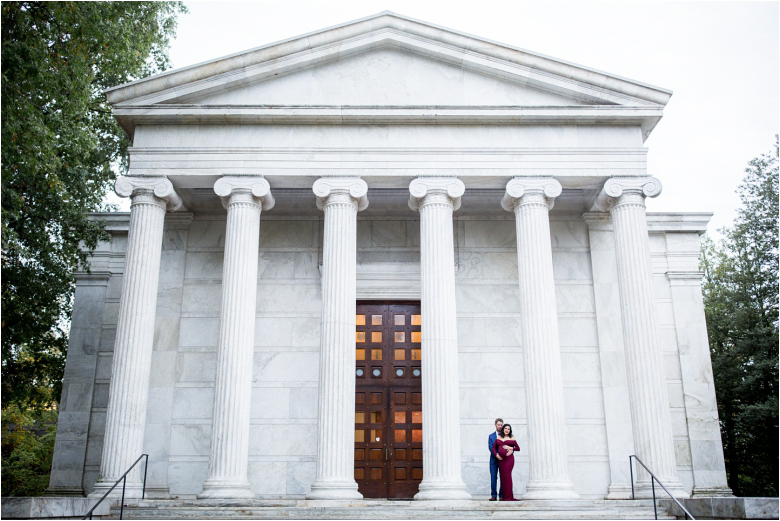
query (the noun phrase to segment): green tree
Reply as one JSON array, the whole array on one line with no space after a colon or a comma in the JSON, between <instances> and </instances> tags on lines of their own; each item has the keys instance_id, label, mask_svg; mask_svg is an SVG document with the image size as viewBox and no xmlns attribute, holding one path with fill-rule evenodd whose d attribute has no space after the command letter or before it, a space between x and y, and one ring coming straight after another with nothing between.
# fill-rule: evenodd
<instances>
[{"instance_id":1,"label":"green tree","mask_svg":"<svg viewBox=\"0 0 780 521\"><path fill-rule=\"evenodd\" d=\"M10 405L2 410L2 496L42 496L49 483L49 475L51 468L56 431L57 413L53 410L36 411L28 409L24 411L15 405Z\"/></svg>"},{"instance_id":2,"label":"green tree","mask_svg":"<svg viewBox=\"0 0 780 521\"><path fill-rule=\"evenodd\" d=\"M719 245L706 238L702 250L702 264L705 276L703 291L728 481L735 494L742 496L778 496L778 181L778 144L776 135L775 151L750 161L744 180L737 190L742 202L733 226L721 230L724 236Z\"/></svg>"},{"instance_id":3,"label":"green tree","mask_svg":"<svg viewBox=\"0 0 780 521\"><path fill-rule=\"evenodd\" d=\"M168 68L169 40L175 35L177 13L187 12L180 2L2 2L2 13L2 265L2 406L15 403L23 407L46 407L59 399L74 284L72 273L79 265L86 266L87 256L105 234L100 224L87 220L87 212L98 210L111 181L127 168L128 139L113 118L102 90Z\"/></svg>"}]
</instances>

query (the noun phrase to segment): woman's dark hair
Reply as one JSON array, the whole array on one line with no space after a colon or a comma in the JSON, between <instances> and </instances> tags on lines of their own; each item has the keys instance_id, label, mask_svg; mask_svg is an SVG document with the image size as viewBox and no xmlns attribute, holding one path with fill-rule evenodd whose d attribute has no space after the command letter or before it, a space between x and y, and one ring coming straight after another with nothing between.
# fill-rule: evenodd
<instances>
[{"instance_id":1,"label":"woman's dark hair","mask_svg":"<svg viewBox=\"0 0 780 521\"><path fill-rule=\"evenodd\" d=\"M502 435L506 436L505 432L504 432L507 427L509 427L509 433L508 435L510 438L513 437L512 428L510 424L507 424L505 423L502 428Z\"/></svg>"}]
</instances>

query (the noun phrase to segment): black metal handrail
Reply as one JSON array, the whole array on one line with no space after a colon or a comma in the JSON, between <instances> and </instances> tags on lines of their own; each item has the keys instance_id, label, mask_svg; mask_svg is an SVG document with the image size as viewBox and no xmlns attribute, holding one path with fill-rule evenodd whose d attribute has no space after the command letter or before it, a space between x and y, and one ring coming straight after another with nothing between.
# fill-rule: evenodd
<instances>
[{"instance_id":1,"label":"black metal handrail","mask_svg":"<svg viewBox=\"0 0 780 521\"><path fill-rule=\"evenodd\" d=\"M690 518L691 520L695 521L695 518L687 510L678 499L674 497L663 484L636 455L630 455L629 460L631 480L632 496L632 500L635 499L634 482L632 458L636 459L639 464L651 475L651 481L655 519L658 519L657 507L654 482L658 482L663 489L677 504L683 511L686 519Z\"/></svg>"},{"instance_id":2,"label":"black metal handrail","mask_svg":"<svg viewBox=\"0 0 780 521\"><path fill-rule=\"evenodd\" d=\"M142 454L113 485L89 511L82 519L92 519L92 513L113 490L114 490L121 481L123 483L121 500L120 505L120 514L119 519L123 519L123 511L127 476L132 469L144 458L146 458L144 469L144 473L142 493L142 500L145 496L145 489L148 466L148 454Z\"/></svg>"}]
</instances>

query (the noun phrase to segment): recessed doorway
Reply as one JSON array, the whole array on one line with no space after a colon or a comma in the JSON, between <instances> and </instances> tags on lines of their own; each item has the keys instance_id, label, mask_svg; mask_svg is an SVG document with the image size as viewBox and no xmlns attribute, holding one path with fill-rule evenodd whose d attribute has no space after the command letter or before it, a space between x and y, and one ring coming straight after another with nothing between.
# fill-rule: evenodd
<instances>
[{"instance_id":1,"label":"recessed doorway","mask_svg":"<svg viewBox=\"0 0 780 521\"><path fill-rule=\"evenodd\" d=\"M423 476L421 358L421 310L419 302L358 302L356 320L355 467L355 478L360 493L367 498L414 498Z\"/></svg>"}]
</instances>

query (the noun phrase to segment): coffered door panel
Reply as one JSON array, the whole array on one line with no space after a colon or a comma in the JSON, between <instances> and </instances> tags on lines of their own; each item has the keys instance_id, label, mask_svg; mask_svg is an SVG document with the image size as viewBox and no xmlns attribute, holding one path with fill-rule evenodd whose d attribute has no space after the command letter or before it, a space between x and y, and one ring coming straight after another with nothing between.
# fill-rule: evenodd
<instances>
[{"instance_id":1,"label":"coffered door panel","mask_svg":"<svg viewBox=\"0 0 780 521\"><path fill-rule=\"evenodd\" d=\"M367 498L412 498L417 491L422 477L422 421L420 311L420 303L367 303L357 305L356 326L356 394L355 443L355 477L361 493Z\"/></svg>"}]
</instances>

